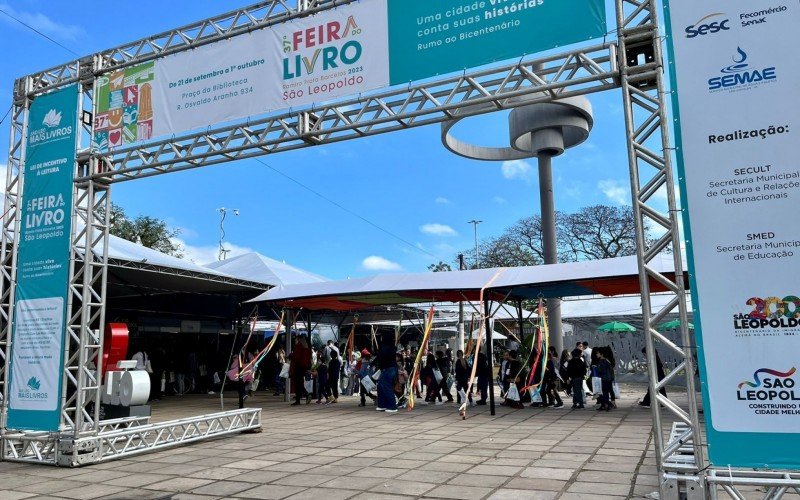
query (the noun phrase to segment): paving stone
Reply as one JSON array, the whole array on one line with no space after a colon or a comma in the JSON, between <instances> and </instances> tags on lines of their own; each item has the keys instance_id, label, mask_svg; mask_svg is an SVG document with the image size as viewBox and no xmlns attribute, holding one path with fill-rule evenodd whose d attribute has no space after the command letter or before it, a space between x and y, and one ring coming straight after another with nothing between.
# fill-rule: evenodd
<instances>
[{"instance_id":1,"label":"paving stone","mask_svg":"<svg viewBox=\"0 0 800 500\"><path fill-rule=\"evenodd\" d=\"M550 500L556 497L557 493L550 491L520 490L510 489L500 489L489 496L488 500Z\"/></svg>"},{"instance_id":2,"label":"paving stone","mask_svg":"<svg viewBox=\"0 0 800 500\"><path fill-rule=\"evenodd\" d=\"M503 486L506 488L513 489L542 490L558 492L565 488L567 481L556 480L552 479L534 478L536 479L530 478L514 477Z\"/></svg>"},{"instance_id":3,"label":"paving stone","mask_svg":"<svg viewBox=\"0 0 800 500\"><path fill-rule=\"evenodd\" d=\"M599 483L595 482L591 483L584 483L576 482L569 486L567 491L573 493L582 493L602 495L620 495L624 496L628 494L631 489L631 484L619 484Z\"/></svg>"},{"instance_id":4,"label":"paving stone","mask_svg":"<svg viewBox=\"0 0 800 500\"><path fill-rule=\"evenodd\" d=\"M469 474L498 475L496 476L515 476L524 468L520 466L504 466L482 465L477 465L468 471Z\"/></svg>"},{"instance_id":5,"label":"paving stone","mask_svg":"<svg viewBox=\"0 0 800 500\"><path fill-rule=\"evenodd\" d=\"M175 477L166 480L150 484L146 486L147 489L151 489L174 492L178 492L187 491L212 483L211 480L186 477Z\"/></svg>"},{"instance_id":6,"label":"paving stone","mask_svg":"<svg viewBox=\"0 0 800 500\"><path fill-rule=\"evenodd\" d=\"M253 488L253 484L248 482L236 481L229 481L225 480L209 484L190 491L192 493L206 495L233 496L238 494L243 491Z\"/></svg>"},{"instance_id":7,"label":"paving stone","mask_svg":"<svg viewBox=\"0 0 800 500\"><path fill-rule=\"evenodd\" d=\"M272 484L286 485L290 486L313 487L330 480L335 479L335 477L331 476L316 474L292 474L273 481Z\"/></svg>"},{"instance_id":8,"label":"paving stone","mask_svg":"<svg viewBox=\"0 0 800 500\"><path fill-rule=\"evenodd\" d=\"M443 498L459 500L478 500L487 496L492 490L492 488L484 487L463 486L451 485L443 485L432 490L426 494L426 498Z\"/></svg>"},{"instance_id":9,"label":"paving stone","mask_svg":"<svg viewBox=\"0 0 800 500\"><path fill-rule=\"evenodd\" d=\"M347 500L361 492L354 490L343 490L319 488L310 488L308 489L288 497L288 500L318 500L322 499L329 500Z\"/></svg>"},{"instance_id":10,"label":"paving stone","mask_svg":"<svg viewBox=\"0 0 800 500\"><path fill-rule=\"evenodd\" d=\"M102 484L92 484L77 488L61 491L57 493L59 497L82 500L98 498L116 494L127 490L127 488L120 487Z\"/></svg>"},{"instance_id":11,"label":"paving stone","mask_svg":"<svg viewBox=\"0 0 800 500\"><path fill-rule=\"evenodd\" d=\"M602 483L625 484L630 485L633 478L633 473L608 472L600 471L581 471L576 480L578 482L583 482L592 483L590 482Z\"/></svg>"},{"instance_id":12,"label":"paving stone","mask_svg":"<svg viewBox=\"0 0 800 500\"><path fill-rule=\"evenodd\" d=\"M36 496L36 494L34 493L17 492L8 490L0 490L0 497L4 500L20 500Z\"/></svg>"},{"instance_id":13,"label":"paving stone","mask_svg":"<svg viewBox=\"0 0 800 500\"><path fill-rule=\"evenodd\" d=\"M526 478L540 478L544 479L569 480L575 472L575 469L552 468L536 467L527 467L520 474L521 477Z\"/></svg>"},{"instance_id":14,"label":"paving stone","mask_svg":"<svg viewBox=\"0 0 800 500\"><path fill-rule=\"evenodd\" d=\"M278 485L271 484L267 485L263 485L252 488L245 491L241 491L236 494L237 498L248 498L270 500L277 500L286 498L305 490L306 488L302 487L285 485Z\"/></svg>"},{"instance_id":15,"label":"paving stone","mask_svg":"<svg viewBox=\"0 0 800 500\"><path fill-rule=\"evenodd\" d=\"M419 496L424 494L438 486L432 483L405 481L401 481L390 479L381 484L378 485L369 490L381 494L393 494Z\"/></svg>"},{"instance_id":16,"label":"paving stone","mask_svg":"<svg viewBox=\"0 0 800 500\"><path fill-rule=\"evenodd\" d=\"M469 473L471 474L465 474L459 475L450 480L447 484L452 484L464 486L481 486L494 488L502 485L510 479L505 476L499 476L475 474Z\"/></svg>"}]
</instances>

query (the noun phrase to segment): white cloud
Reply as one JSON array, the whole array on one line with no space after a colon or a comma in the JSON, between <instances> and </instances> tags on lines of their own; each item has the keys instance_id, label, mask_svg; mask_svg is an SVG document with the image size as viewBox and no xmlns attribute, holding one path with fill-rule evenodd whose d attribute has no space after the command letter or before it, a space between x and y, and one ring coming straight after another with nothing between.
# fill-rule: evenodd
<instances>
[{"instance_id":1,"label":"white cloud","mask_svg":"<svg viewBox=\"0 0 800 500\"><path fill-rule=\"evenodd\" d=\"M383 257L374 255L366 258L362 261L362 266L365 270L374 271L398 271L402 270L402 266Z\"/></svg>"},{"instance_id":2,"label":"white cloud","mask_svg":"<svg viewBox=\"0 0 800 500\"><path fill-rule=\"evenodd\" d=\"M180 238L172 238L173 243L180 245L184 259L199 265L205 265L218 260L219 256L219 245L198 246L190 245ZM255 251L253 249L236 245L232 243L227 242L223 245L227 250L231 250L227 254L227 259Z\"/></svg>"},{"instance_id":3,"label":"white cloud","mask_svg":"<svg viewBox=\"0 0 800 500\"><path fill-rule=\"evenodd\" d=\"M492 199L493 203L500 205L504 205L507 204L507 200L504 198L500 196L494 196Z\"/></svg>"},{"instance_id":4,"label":"white cloud","mask_svg":"<svg viewBox=\"0 0 800 500\"><path fill-rule=\"evenodd\" d=\"M532 168L531 164L523 160L512 160L503 162L502 167L501 167L504 178L511 180L515 179L530 180Z\"/></svg>"},{"instance_id":5,"label":"white cloud","mask_svg":"<svg viewBox=\"0 0 800 500\"><path fill-rule=\"evenodd\" d=\"M445 197L438 197L435 199L435 203L443 205L448 205L452 204L451 200Z\"/></svg>"},{"instance_id":6,"label":"white cloud","mask_svg":"<svg viewBox=\"0 0 800 500\"><path fill-rule=\"evenodd\" d=\"M458 234L453 228L447 225L436 223L431 223L420 226L420 231L426 234L438 236L457 236Z\"/></svg>"},{"instance_id":7,"label":"white cloud","mask_svg":"<svg viewBox=\"0 0 800 500\"><path fill-rule=\"evenodd\" d=\"M67 41L74 41L85 34L85 30L81 26L59 23L43 14L35 12L29 12L17 10L5 3L0 3L0 8L12 16L18 19L33 28L51 37ZM4 19L7 23L16 25L22 28L18 23L7 16L0 16L0 19Z\"/></svg>"},{"instance_id":8,"label":"white cloud","mask_svg":"<svg viewBox=\"0 0 800 500\"><path fill-rule=\"evenodd\" d=\"M621 205L631 205L630 188L627 183L617 180L608 179L599 181L597 185L600 190L604 193L609 200Z\"/></svg>"}]
</instances>

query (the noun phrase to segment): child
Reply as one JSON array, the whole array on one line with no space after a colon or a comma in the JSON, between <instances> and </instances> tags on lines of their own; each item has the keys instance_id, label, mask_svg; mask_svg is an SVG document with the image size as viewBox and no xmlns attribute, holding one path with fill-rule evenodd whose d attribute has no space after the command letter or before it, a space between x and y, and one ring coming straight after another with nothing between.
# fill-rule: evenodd
<instances>
[{"instance_id":1,"label":"child","mask_svg":"<svg viewBox=\"0 0 800 500\"><path fill-rule=\"evenodd\" d=\"M368 397L375 402L376 396L367 390L362 382L366 378L371 376L373 372L371 365L371 353L366 349L361 350L361 357L356 366L356 371L358 375L359 382L360 402L359 406L362 407L366 406L366 398Z\"/></svg>"},{"instance_id":2,"label":"child","mask_svg":"<svg viewBox=\"0 0 800 500\"><path fill-rule=\"evenodd\" d=\"M328 376L328 386L329 384L328 394L333 394L333 399L327 402L334 403L338 403L339 389L339 376L341 368L341 361L336 350L332 349L329 354L331 359L329 363L327 372Z\"/></svg>"},{"instance_id":3,"label":"child","mask_svg":"<svg viewBox=\"0 0 800 500\"><path fill-rule=\"evenodd\" d=\"M568 376L571 380L572 385L573 409L581 409L585 408L583 389L583 382L586 376L587 368L580 349L574 349L571 354L571 359L568 361L566 371Z\"/></svg>"},{"instance_id":4,"label":"child","mask_svg":"<svg viewBox=\"0 0 800 500\"><path fill-rule=\"evenodd\" d=\"M394 391L398 401L398 408L405 408L407 403L406 392L406 387L408 380L408 373L405 368L405 361L402 353L397 353L397 359L398 371L397 378L394 389Z\"/></svg>"},{"instance_id":5,"label":"child","mask_svg":"<svg viewBox=\"0 0 800 500\"><path fill-rule=\"evenodd\" d=\"M598 410L610 411L612 407L611 396L613 391L614 369L610 362L606 357L606 353L600 349L596 349L593 351L597 353L598 362L597 369L598 375L601 379L602 393L600 400L601 405Z\"/></svg>"}]
</instances>

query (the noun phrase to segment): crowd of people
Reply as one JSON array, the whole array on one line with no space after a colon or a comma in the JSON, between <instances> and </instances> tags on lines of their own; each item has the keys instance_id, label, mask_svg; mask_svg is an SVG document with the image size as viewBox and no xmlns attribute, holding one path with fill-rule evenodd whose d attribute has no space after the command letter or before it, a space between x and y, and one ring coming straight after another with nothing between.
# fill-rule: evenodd
<instances>
[{"instance_id":1,"label":"crowd of people","mask_svg":"<svg viewBox=\"0 0 800 500\"><path fill-rule=\"evenodd\" d=\"M565 349L560 354L551 346L541 358L535 351L522 355L513 348L502 353L496 378L484 350L477 354L454 351L447 345L432 346L421 354L417 377L413 381L414 365L419 353L413 346L395 345L394 335L390 333L366 347L351 349L330 341L318 348L311 347L306 335L296 336L290 355L278 344L259 367L238 378L236 367L250 362L259 353L256 344L241 351L228 368L228 381L239 393L242 402L258 388L273 388L275 395L284 394L288 382L294 397L294 404L338 404L340 396L359 396L362 408L371 402L378 411L393 413L407 405L412 395L417 405L441 405L448 403L486 405L491 384L497 381L504 406L521 409L527 403L534 407L559 409L565 407L562 395L572 399L572 409L584 409L593 397L599 410L609 411L615 407L619 391L615 379L615 356L610 346L591 348L587 342L578 342L571 351ZM162 362L166 357L158 345L146 350L140 345L133 357L137 362L137 367L152 374L151 400L156 400L166 394L181 395L191 392L213 393L221 388L226 373L213 366L220 364L192 349L168 364ZM657 358L659 380L663 378L663 366ZM639 404L650 406L649 392ZM476 377L472 386L468 385L474 369Z\"/></svg>"},{"instance_id":2,"label":"crowd of people","mask_svg":"<svg viewBox=\"0 0 800 500\"><path fill-rule=\"evenodd\" d=\"M368 399L379 411L393 413L408 404L408 396L413 395L417 404L441 405L447 403L486 405L494 373L483 350L477 356L467 355L460 349L454 353L447 345L433 346L422 354L417 379L411 380L418 351L410 346L394 346L394 336L379 345L346 351L346 345L336 346L332 341L312 352L305 337L301 336L296 339L294 350L287 358L280 348L275 356L279 366L289 361L288 370L284 375L290 380L295 405L308 404L315 400L317 404L337 404L340 395L358 396L362 407L367 406ZM598 411L615 409L618 390L615 381L615 362L613 350L608 346L592 348L585 342L579 342L572 351L564 350L560 356L552 346L533 368L531 364L537 357L534 352L523 361L516 350L505 351L500 362L497 379L504 405L521 409L527 401L534 407L564 408L561 392L572 399L572 409L585 409L589 397L595 397ZM285 391L280 374L275 377L276 395ZM468 387L474 364L476 377L473 386Z\"/></svg>"}]
</instances>

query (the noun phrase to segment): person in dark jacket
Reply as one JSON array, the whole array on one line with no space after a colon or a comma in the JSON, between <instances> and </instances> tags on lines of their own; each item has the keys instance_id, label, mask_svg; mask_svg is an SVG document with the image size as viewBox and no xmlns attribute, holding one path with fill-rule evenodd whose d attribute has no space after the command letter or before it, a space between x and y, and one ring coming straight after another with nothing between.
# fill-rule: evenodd
<instances>
[{"instance_id":1,"label":"person in dark jacket","mask_svg":"<svg viewBox=\"0 0 800 500\"><path fill-rule=\"evenodd\" d=\"M444 395L449 403L453 403L453 397L447 384L448 379L451 373L451 362L450 358L446 357L442 351L437 351L436 356L437 365L442 375L442 379L439 385L439 389L442 395Z\"/></svg>"},{"instance_id":2,"label":"person in dark jacket","mask_svg":"<svg viewBox=\"0 0 800 500\"><path fill-rule=\"evenodd\" d=\"M660 383L665 377L665 373L664 366L657 351L655 353L656 361L657 379ZM639 406L650 407L651 403L651 395L649 387L645 397L639 402ZM659 391L665 398L667 395L665 387L663 387ZM641 352L646 355L646 348L643 348Z\"/></svg>"},{"instance_id":3,"label":"person in dark jacket","mask_svg":"<svg viewBox=\"0 0 800 500\"><path fill-rule=\"evenodd\" d=\"M326 405L330 400L330 392L328 378L328 365L325 363L323 350L318 351L318 363L316 367L316 374L318 398L315 404L320 404L324 396Z\"/></svg>"},{"instance_id":4,"label":"person in dark jacket","mask_svg":"<svg viewBox=\"0 0 800 500\"><path fill-rule=\"evenodd\" d=\"M585 408L583 389L583 382L586 376L587 372L586 364L580 349L574 349L571 354L571 358L567 364L566 372L571 381L573 402L572 409L581 409Z\"/></svg>"},{"instance_id":5,"label":"person in dark jacket","mask_svg":"<svg viewBox=\"0 0 800 500\"><path fill-rule=\"evenodd\" d=\"M341 368L341 362L337 350L331 350L329 354L331 359L328 364L328 394L332 395L331 403L338 403L339 389L339 375Z\"/></svg>"},{"instance_id":6,"label":"person in dark jacket","mask_svg":"<svg viewBox=\"0 0 800 500\"><path fill-rule=\"evenodd\" d=\"M291 353L288 358L291 360L289 372L291 383L291 388L295 394L295 402L291 404L294 406L299 405L302 398L306 398L306 405L311 401L311 395L306 392L304 384L306 374L311 370L311 352L306 337L300 336L297 340Z\"/></svg>"},{"instance_id":7,"label":"person in dark jacket","mask_svg":"<svg viewBox=\"0 0 800 500\"><path fill-rule=\"evenodd\" d=\"M456 354L457 358L455 362L455 376L457 395L457 403L462 404L462 397L466 396L470 404L473 404L472 394L467 395L466 392L468 388L470 369L464 357L464 354L462 350L458 350Z\"/></svg>"},{"instance_id":8,"label":"person in dark jacket","mask_svg":"<svg viewBox=\"0 0 800 500\"><path fill-rule=\"evenodd\" d=\"M486 405L488 394L489 382L492 378L491 367L489 364L488 359L484 352L479 352L476 359L477 367L476 371L477 379L477 387L482 397L475 403L479 405Z\"/></svg>"},{"instance_id":9,"label":"person in dark jacket","mask_svg":"<svg viewBox=\"0 0 800 500\"><path fill-rule=\"evenodd\" d=\"M614 367L606 357L606 352L602 349L596 349L593 351L597 353L598 362L597 367L597 376L601 379L602 393L600 400L600 406L597 410L603 410L610 411L612 407L611 395L613 394L614 371Z\"/></svg>"},{"instance_id":10,"label":"person in dark jacket","mask_svg":"<svg viewBox=\"0 0 800 500\"><path fill-rule=\"evenodd\" d=\"M546 369L543 382L544 388L544 406L549 407L560 408L564 406L558 391L559 358L555 347L551 346L548 349L548 357L546 361Z\"/></svg>"},{"instance_id":11,"label":"person in dark jacket","mask_svg":"<svg viewBox=\"0 0 800 500\"><path fill-rule=\"evenodd\" d=\"M521 363L518 359L518 355L516 350L511 350L507 352L508 358L508 362L506 365L506 373L503 380L505 387L510 388L511 384L517 385L517 390L519 391L521 385L519 377L521 370ZM503 405L518 409L524 407L521 401L513 401L507 398L504 402ZM506 393L508 393L508 389L506 389Z\"/></svg>"},{"instance_id":12,"label":"person in dark jacket","mask_svg":"<svg viewBox=\"0 0 800 500\"><path fill-rule=\"evenodd\" d=\"M429 352L426 358L425 365L422 371L422 379L427 388L425 402L432 403L438 402L440 405L442 401L440 390L440 385L435 376L435 371L438 367L435 355L433 353Z\"/></svg>"},{"instance_id":13,"label":"person in dark jacket","mask_svg":"<svg viewBox=\"0 0 800 500\"><path fill-rule=\"evenodd\" d=\"M396 357L396 349L394 343L394 332L382 335L381 344L378 354L378 365L381 372L377 388L377 411L384 411L387 413L397 413L397 403L394 391L394 385L396 381L397 374Z\"/></svg>"}]
</instances>

